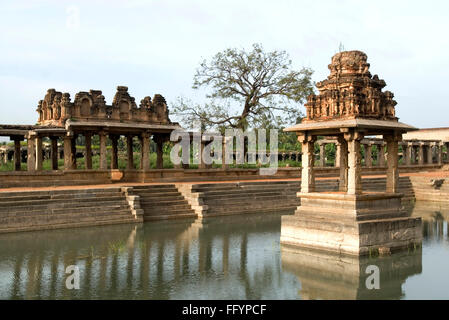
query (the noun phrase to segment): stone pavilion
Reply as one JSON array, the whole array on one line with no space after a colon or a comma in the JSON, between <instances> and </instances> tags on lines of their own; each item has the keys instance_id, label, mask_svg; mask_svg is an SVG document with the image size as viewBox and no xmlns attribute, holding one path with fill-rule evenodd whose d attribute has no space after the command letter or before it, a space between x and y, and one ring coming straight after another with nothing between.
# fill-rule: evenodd
<instances>
[{"instance_id":1,"label":"stone pavilion","mask_svg":"<svg viewBox=\"0 0 449 320\"><path fill-rule=\"evenodd\" d=\"M398 144L402 138L402 134L417 129L398 121L395 112L396 101L392 92L382 90L386 85L385 81L370 73L366 54L359 51L346 51L335 54L329 67L331 73L326 80L317 83L319 94L309 96L306 105L307 116L301 123L284 130L296 133L302 145L302 165L301 190L298 194L302 202L293 216L282 217L281 244L329 251L354 255L365 255L375 251L386 252L420 244L422 239L420 218L410 218L401 204L402 194L398 193L399 172L398 167ZM366 192L362 191L361 168L361 140L369 136L381 136L385 142L387 155L386 168L387 183L385 192ZM314 160L314 144L318 136L335 137L340 145L339 170L339 192L315 192Z\"/></svg>"}]
</instances>

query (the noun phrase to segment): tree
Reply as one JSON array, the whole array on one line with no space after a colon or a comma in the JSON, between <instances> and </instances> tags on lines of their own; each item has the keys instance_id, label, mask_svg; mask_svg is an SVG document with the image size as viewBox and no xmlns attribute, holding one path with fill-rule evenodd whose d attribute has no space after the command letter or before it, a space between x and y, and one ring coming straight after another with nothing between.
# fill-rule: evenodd
<instances>
[{"instance_id":1,"label":"tree","mask_svg":"<svg viewBox=\"0 0 449 320\"><path fill-rule=\"evenodd\" d=\"M203 129L213 127L220 129L227 128L235 128L246 129L250 127L265 127L267 123L286 124L298 123L303 115L298 108L309 94L313 93L312 70L308 68L303 68L298 71L292 70L292 62L285 51L279 51L265 52L260 44L254 44L250 52L240 49L228 49L218 53L209 61L205 60L201 63L194 76L193 89L208 88L212 91L206 96L207 102L202 105L180 97L174 105L173 113L181 117L183 122L192 127L193 122L198 121Z\"/></svg>"}]
</instances>

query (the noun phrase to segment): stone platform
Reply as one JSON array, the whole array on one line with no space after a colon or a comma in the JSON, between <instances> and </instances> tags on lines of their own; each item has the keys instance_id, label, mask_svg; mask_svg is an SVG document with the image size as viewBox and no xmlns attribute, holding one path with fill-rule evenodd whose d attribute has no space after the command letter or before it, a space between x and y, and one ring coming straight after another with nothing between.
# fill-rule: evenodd
<instances>
[{"instance_id":1,"label":"stone platform","mask_svg":"<svg viewBox=\"0 0 449 320\"><path fill-rule=\"evenodd\" d=\"M402 194L376 193L370 193L358 195L352 195L341 193L315 193L297 193L301 200L301 204L297 209L294 215L282 217L281 238L281 244L299 247L315 249L351 255L368 255L375 252L389 252L420 244L422 239L421 218L409 217L407 212L402 206L401 202Z\"/></svg>"}]
</instances>

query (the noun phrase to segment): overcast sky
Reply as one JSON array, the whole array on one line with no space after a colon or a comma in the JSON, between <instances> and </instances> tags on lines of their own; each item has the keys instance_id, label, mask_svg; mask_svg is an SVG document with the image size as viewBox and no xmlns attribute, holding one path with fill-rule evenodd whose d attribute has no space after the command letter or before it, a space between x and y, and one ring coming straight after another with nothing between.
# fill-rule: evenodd
<instances>
[{"instance_id":1,"label":"overcast sky","mask_svg":"<svg viewBox=\"0 0 449 320\"><path fill-rule=\"evenodd\" d=\"M449 126L447 107L447 75L449 68L449 36L448 1L260 1L229 0L223 1L148 1L138 0L116 1L109 0L69 1L12 1L0 0L0 124L34 124L37 120L36 105L50 87L70 94L73 99L76 92L92 89L102 90L108 104L111 103L117 85L126 85L138 104L144 96L160 93L171 103L180 95L199 101L203 95L191 89L193 74L200 61L228 47L250 48L253 43L261 43L266 50L284 50L288 52L296 69L305 66L314 69L313 81L320 81L327 77L331 56L337 52L341 42L346 50L360 50L367 53L372 75L377 74L388 83L385 89L393 92L398 103L396 110L401 121L423 128Z\"/></svg>"}]
</instances>

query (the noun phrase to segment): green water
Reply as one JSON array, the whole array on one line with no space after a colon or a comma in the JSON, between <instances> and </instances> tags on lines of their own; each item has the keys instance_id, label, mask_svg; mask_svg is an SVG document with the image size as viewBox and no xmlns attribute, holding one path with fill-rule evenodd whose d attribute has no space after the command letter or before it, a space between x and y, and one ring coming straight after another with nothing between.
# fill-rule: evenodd
<instances>
[{"instance_id":1,"label":"green water","mask_svg":"<svg viewBox=\"0 0 449 320\"><path fill-rule=\"evenodd\" d=\"M279 245L281 216L274 214L232 216L204 221L186 220L170 222L146 223L142 225L124 225L5 234L0 235L0 299L374 299L449 299L449 243L448 228L449 208L433 206L418 203L412 214L423 216L423 231L424 239L422 248L380 258L353 259L316 253L292 251ZM380 273L380 289L367 290L365 282L368 276L365 271L368 265L378 266ZM67 290L66 281L69 274L65 274L66 266L77 265L79 272L79 289Z\"/></svg>"}]
</instances>

